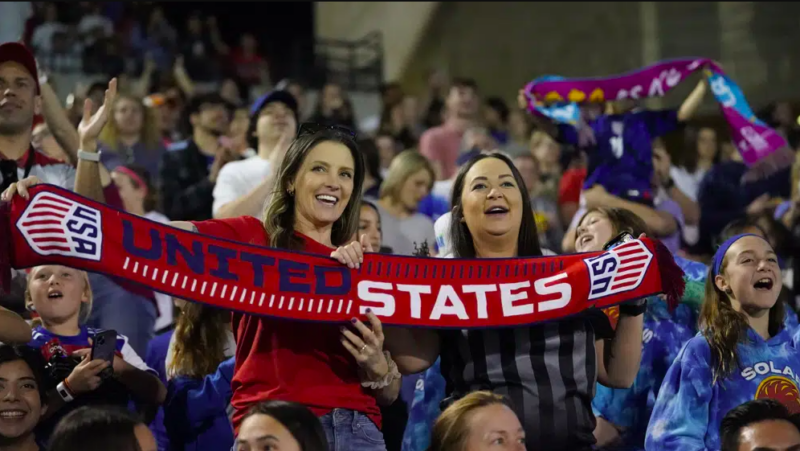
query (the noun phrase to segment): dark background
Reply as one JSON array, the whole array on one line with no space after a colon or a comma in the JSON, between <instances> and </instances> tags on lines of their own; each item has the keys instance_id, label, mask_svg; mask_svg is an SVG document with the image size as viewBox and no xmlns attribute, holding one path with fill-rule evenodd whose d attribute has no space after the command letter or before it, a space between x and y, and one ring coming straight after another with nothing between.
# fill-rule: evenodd
<instances>
[{"instance_id":1,"label":"dark background","mask_svg":"<svg viewBox=\"0 0 800 451\"><path fill-rule=\"evenodd\" d=\"M222 2L159 2L167 17L178 31L179 35L185 30L186 18L194 11L216 16L223 39L232 48L238 46L238 37L243 32L252 32L258 41L260 50L268 62L273 83L287 76L296 76L308 73L313 65L314 55L314 2Z\"/></svg>"}]
</instances>

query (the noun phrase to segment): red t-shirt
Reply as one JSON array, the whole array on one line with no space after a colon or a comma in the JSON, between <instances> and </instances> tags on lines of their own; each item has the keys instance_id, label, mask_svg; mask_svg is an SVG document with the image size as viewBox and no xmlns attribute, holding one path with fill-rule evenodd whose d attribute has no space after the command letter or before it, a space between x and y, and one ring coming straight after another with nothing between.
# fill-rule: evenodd
<instances>
[{"instance_id":1,"label":"red t-shirt","mask_svg":"<svg viewBox=\"0 0 800 451\"><path fill-rule=\"evenodd\" d=\"M318 416L325 415L337 407L365 413L379 428L381 424L380 411L374 397L365 392L361 385L355 360L340 343L339 325L304 322L234 313L232 323L237 342L231 404L235 410L232 420L236 433L244 415L257 402L272 399L296 402L307 406ZM258 246L268 246L268 237L260 221L252 217L236 218L195 222L199 233ZM298 234L305 242L304 252L329 255L333 250L303 235Z\"/></svg>"},{"instance_id":2,"label":"red t-shirt","mask_svg":"<svg viewBox=\"0 0 800 451\"><path fill-rule=\"evenodd\" d=\"M587 174L587 168L573 168L564 172L559 183L558 204L561 205L572 202L577 203L579 202L583 184Z\"/></svg>"}]
</instances>

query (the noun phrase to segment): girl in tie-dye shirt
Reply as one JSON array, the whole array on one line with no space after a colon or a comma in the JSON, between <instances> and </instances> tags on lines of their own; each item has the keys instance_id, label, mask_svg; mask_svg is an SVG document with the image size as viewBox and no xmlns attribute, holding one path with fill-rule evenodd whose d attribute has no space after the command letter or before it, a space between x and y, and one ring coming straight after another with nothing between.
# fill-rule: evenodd
<instances>
[{"instance_id":1,"label":"girl in tie-dye shirt","mask_svg":"<svg viewBox=\"0 0 800 451\"><path fill-rule=\"evenodd\" d=\"M784 402L793 412L800 412L798 385L800 381L800 354L796 340L783 325L784 314L782 303L777 302L781 287L781 273L775 252L764 239L755 235L748 234L734 236L721 245L715 256L706 281L706 297L700 313L700 332L686 344L668 371L655 404L647 431L645 444L646 450L720 450L719 428L722 419L729 410L751 399L772 398Z\"/></svg>"}]
</instances>

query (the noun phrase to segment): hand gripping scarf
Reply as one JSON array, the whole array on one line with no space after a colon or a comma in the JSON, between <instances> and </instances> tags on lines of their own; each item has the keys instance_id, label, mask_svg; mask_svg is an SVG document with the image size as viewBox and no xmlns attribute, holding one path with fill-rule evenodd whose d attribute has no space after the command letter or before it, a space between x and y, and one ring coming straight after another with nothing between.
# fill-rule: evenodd
<instances>
[{"instance_id":1,"label":"hand gripping scarf","mask_svg":"<svg viewBox=\"0 0 800 451\"><path fill-rule=\"evenodd\" d=\"M601 308L665 291L674 305L683 291L682 273L662 244L648 239L633 241L604 252L547 257L504 259L437 259L375 254L367 254L360 269L352 271L329 257L243 244L184 231L129 214L50 185L37 185L30 190L30 201L16 195L11 203L5 203L0 211L0 267L4 287L8 285L10 268L25 268L45 264L58 264L122 278L173 296L245 313L306 321L343 322L372 309L386 324L435 328L478 328L526 325L566 317L594 307Z\"/></svg>"},{"instance_id":2,"label":"hand gripping scarf","mask_svg":"<svg viewBox=\"0 0 800 451\"><path fill-rule=\"evenodd\" d=\"M601 102L625 99L638 99L663 96L694 72L706 67L705 75L732 133L732 139L746 164L751 167L747 178L760 178L792 164L794 157L783 137L756 117L736 83L724 73L717 63L707 58L682 58L662 61L635 71L616 76L578 79L567 79L556 76L544 76L527 84L524 90L530 112L548 117L557 122L578 126L581 142L591 142L585 129L578 104L584 102Z\"/></svg>"}]
</instances>

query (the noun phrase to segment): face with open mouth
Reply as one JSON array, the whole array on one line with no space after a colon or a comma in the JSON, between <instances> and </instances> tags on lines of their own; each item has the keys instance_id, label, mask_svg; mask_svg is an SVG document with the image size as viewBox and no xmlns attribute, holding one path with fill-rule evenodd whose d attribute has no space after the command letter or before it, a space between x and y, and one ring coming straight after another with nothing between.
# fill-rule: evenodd
<instances>
[{"instance_id":1,"label":"face with open mouth","mask_svg":"<svg viewBox=\"0 0 800 451\"><path fill-rule=\"evenodd\" d=\"M289 186L290 191L294 191L296 220L314 229L331 225L341 217L350 200L354 185L355 163L349 148L343 144L331 141L326 141L318 144L309 151L302 163L294 182Z\"/></svg>"},{"instance_id":2,"label":"face with open mouth","mask_svg":"<svg viewBox=\"0 0 800 451\"><path fill-rule=\"evenodd\" d=\"M511 170L505 162L497 158L484 158L473 165L465 175L462 196L462 204L464 215L464 220L473 236L484 234L495 236L501 236L511 233L518 237L522 216L522 195L518 183L515 179Z\"/></svg>"},{"instance_id":3,"label":"face with open mouth","mask_svg":"<svg viewBox=\"0 0 800 451\"><path fill-rule=\"evenodd\" d=\"M32 433L45 409L41 403L38 383L31 369L24 360L14 360L0 364L0 436L9 439L16 439Z\"/></svg>"},{"instance_id":4,"label":"face with open mouth","mask_svg":"<svg viewBox=\"0 0 800 451\"><path fill-rule=\"evenodd\" d=\"M577 227L576 232L575 248L577 252L588 252L601 251L604 245L614 237L614 227L610 220L602 213L598 211L592 211L584 216Z\"/></svg>"},{"instance_id":5,"label":"face with open mouth","mask_svg":"<svg viewBox=\"0 0 800 451\"><path fill-rule=\"evenodd\" d=\"M42 319L46 321L62 321L78 315L80 311L81 303L89 301L86 276L83 272L72 268L56 265L45 265L33 268L29 276L28 288L33 306Z\"/></svg>"},{"instance_id":6,"label":"face with open mouth","mask_svg":"<svg viewBox=\"0 0 800 451\"><path fill-rule=\"evenodd\" d=\"M770 309L776 303L782 287L782 279L781 272L776 255L772 248L764 239L754 236L747 236L740 239L730 246L725 256L725 265L720 274L715 279L715 283L720 290L727 293L735 309L753 312Z\"/></svg>"}]
</instances>

